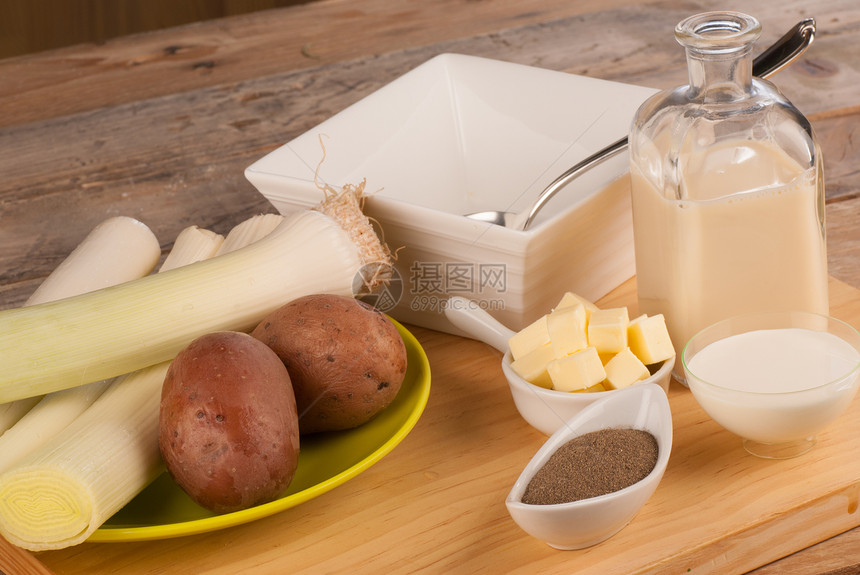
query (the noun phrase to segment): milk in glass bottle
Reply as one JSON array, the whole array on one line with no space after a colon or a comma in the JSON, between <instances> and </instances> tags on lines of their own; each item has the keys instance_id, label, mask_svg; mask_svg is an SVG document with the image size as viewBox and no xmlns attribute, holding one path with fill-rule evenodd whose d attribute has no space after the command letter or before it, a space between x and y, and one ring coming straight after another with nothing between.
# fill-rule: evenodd
<instances>
[{"instance_id":1,"label":"milk in glass bottle","mask_svg":"<svg viewBox=\"0 0 860 575\"><path fill-rule=\"evenodd\" d=\"M762 27L752 16L731 12L713 12L693 16L677 24L675 37L686 50L690 84L658 93L645 102L635 115L629 139L636 270L640 311L650 315L663 313L679 359L685 343L699 330L731 315L770 310L798 310L828 313L828 281L824 225L824 188L821 156L808 120L769 82L752 76L752 49ZM683 367L677 358L674 375L683 382Z\"/></svg>"}]
</instances>

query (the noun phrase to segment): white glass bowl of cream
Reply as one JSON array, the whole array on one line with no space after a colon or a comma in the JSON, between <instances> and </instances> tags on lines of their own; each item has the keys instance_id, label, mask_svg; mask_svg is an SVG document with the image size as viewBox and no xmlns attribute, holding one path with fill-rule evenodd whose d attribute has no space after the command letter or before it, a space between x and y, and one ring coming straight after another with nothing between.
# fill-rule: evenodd
<instances>
[{"instance_id":1,"label":"white glass bowl of cream","mask_svg":"<svg viewBox=\"0 0 860 575\"><path fill-rule=\"evenodd\" d=\"M688 384L698 403L708 415L727 430L741 437L748 452L761 457L780 459L800 455L813 447L818 433L832 422L848 407L860 385L860 333L851 325L831 317L807 312L763 312L732 317L709 326L690 339L683 351L682 362Z\"/></svg>"}]
</instances>

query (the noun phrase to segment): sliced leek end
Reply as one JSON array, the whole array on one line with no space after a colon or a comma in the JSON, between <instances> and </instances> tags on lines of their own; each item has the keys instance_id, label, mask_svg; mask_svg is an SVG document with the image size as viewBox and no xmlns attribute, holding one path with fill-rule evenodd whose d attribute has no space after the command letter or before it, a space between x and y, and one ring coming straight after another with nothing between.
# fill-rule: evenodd
<instances>
[{"instance_id":1,"label":"sliced leek end","mask_svg":"<svg viewBox=\"0 0 860 575\"><path fill-rule=\"evenodd\" d=\"M92 497L85 486L61 470L37 466L31 468L25 467L4 475L0 484L0 532L10 543L32 551L39 551L62 548L82 542L96 529L101 522L93 520Z\"/></svg>"}]
</instances>

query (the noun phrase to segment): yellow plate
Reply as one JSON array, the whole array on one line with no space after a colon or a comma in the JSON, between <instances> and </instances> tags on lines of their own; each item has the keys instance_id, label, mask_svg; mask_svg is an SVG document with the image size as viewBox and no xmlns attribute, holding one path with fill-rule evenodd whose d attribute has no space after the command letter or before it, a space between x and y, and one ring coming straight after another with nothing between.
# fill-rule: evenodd
<instances>
[{"instance_id":1,"label":"yellow plate","mask_svg":"<svg viewBox=\"0 0 860 575\"><path fill-rule=\"evenodd\" d=\"M216 515L197 505L164 473L134 499L91 535L88 542L122 542L161 539L213 531L253 521L293 507L320 495L356 476L377 462L403 440L419 419L428 399L431 379L427 357L415 337L401 325L395 322L406 346L408 357L407 371L400 391L392 404L371 421L355 429L303 437L297 471L287 492L275 501L233 513Z\"/></svg>"}]
</instances>

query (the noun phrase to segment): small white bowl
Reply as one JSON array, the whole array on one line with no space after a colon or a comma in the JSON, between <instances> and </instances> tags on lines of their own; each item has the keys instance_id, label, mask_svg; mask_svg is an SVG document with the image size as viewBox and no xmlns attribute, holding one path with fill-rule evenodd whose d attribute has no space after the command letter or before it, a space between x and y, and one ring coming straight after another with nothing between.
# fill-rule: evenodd
<instances>
[{"instance_id":1,"label":"small white bowl","mask_svg":"<svg viewBox=\"0 0 860 575\"><path fill-rule=\"evenodd\" d=\"M517 409L523 418L532 426L546 435L551 435L564 426L567 421L598 400L618 394L624 390L611 390L589 393L573 393L548 389L530 383L517 374L511 367L511 357L507 342L515 332L507 328L481 308L479 303L459 297L451 297L445 304L445 313L449 321L459 329L473 338L488 344L505 354L502 360L502 369L508 381L511 394ZM636 383L632 387L655 384L668 394L672 371L675 361L674 356L667 360L648 378Z\"/></svg>"},{"instance_id":2,"label":"small white bowl","mask_svg":"<svg viewBox=\"0 0 860 575\"><path fill-rule=\"evenodd\" d=\"M806 312L789 311L757 313L733 317L716 323L693 336L683 350L683 365L687 383L697 401L706 413L724 428L741 437L747 452L765 458L782 459L801 455L814 446L817 433L835 420L849 405L860 386L860 333L848 324L830 317Z\"/></svg>"},{"instance_id":3,"label":"small white bowl","mask_svg":"<svg viewBox=\"0 0 860 575\"><path fill-rule=\"evenodd\" d=\"M656 384L635 386L606 395L583 410L549 438L526 466L506 498L506 506L512 518L524 531L558 549L581 549L604 541L625 527L652 495L663 477L670 456L673 438L672 418L667 396ZM569 503L542 505L522 503L522 498L529 483L537 472L557 449L574 438L589 432L613 427L618 428L626 427L648 431L657 439L658 457L654 469L643 479L632 485L612 493Z\"/></svg>"},{"instance_id":4,"label":"small white bowl","mask_svg":"<svg viewBox=\"0 0 860 575\"><path fill-rule=\"evenodd\" d=\"M546 435L551 435L564 426L565 422L593 403L605 397L621 393L625 390L611 390L588 393L573 393L543 388L530 383L515 373L511 366L511 354L507 350L502 362L502 368L509 383L510 390L515 404L522 417L531 425ZM664 394L668 394L675 357L664 362L656 372L648 378L634 384L631 388L651 384L655 384L663 390Z\"/></svg>"},{"instance_id":5,"label":"small white bowl","mask_svg":"<svg viewBox=\"0 0 860 575\"><path fill-rule=\"evenodd\" d=\"M314 178L335 188L366 181L366 213L379 223L389 247L399 250L395 266L403 281L396 306L386 312L402 322L450 332L440 304L452 294L485 301L497 318L515 329L521 329L536 312L553 304L568 289L595 300L632 276L635 271L627 153L618 154L583 174L548 202L527 231L519 231L467 218L465 214L490 210L527 211L544 187L571 166L626 134L637 107L656 90L474 56L439 54L253 163L245 172L247 179L282 213L316 205L324 197Z\"/></svg>"}]
</instances>

